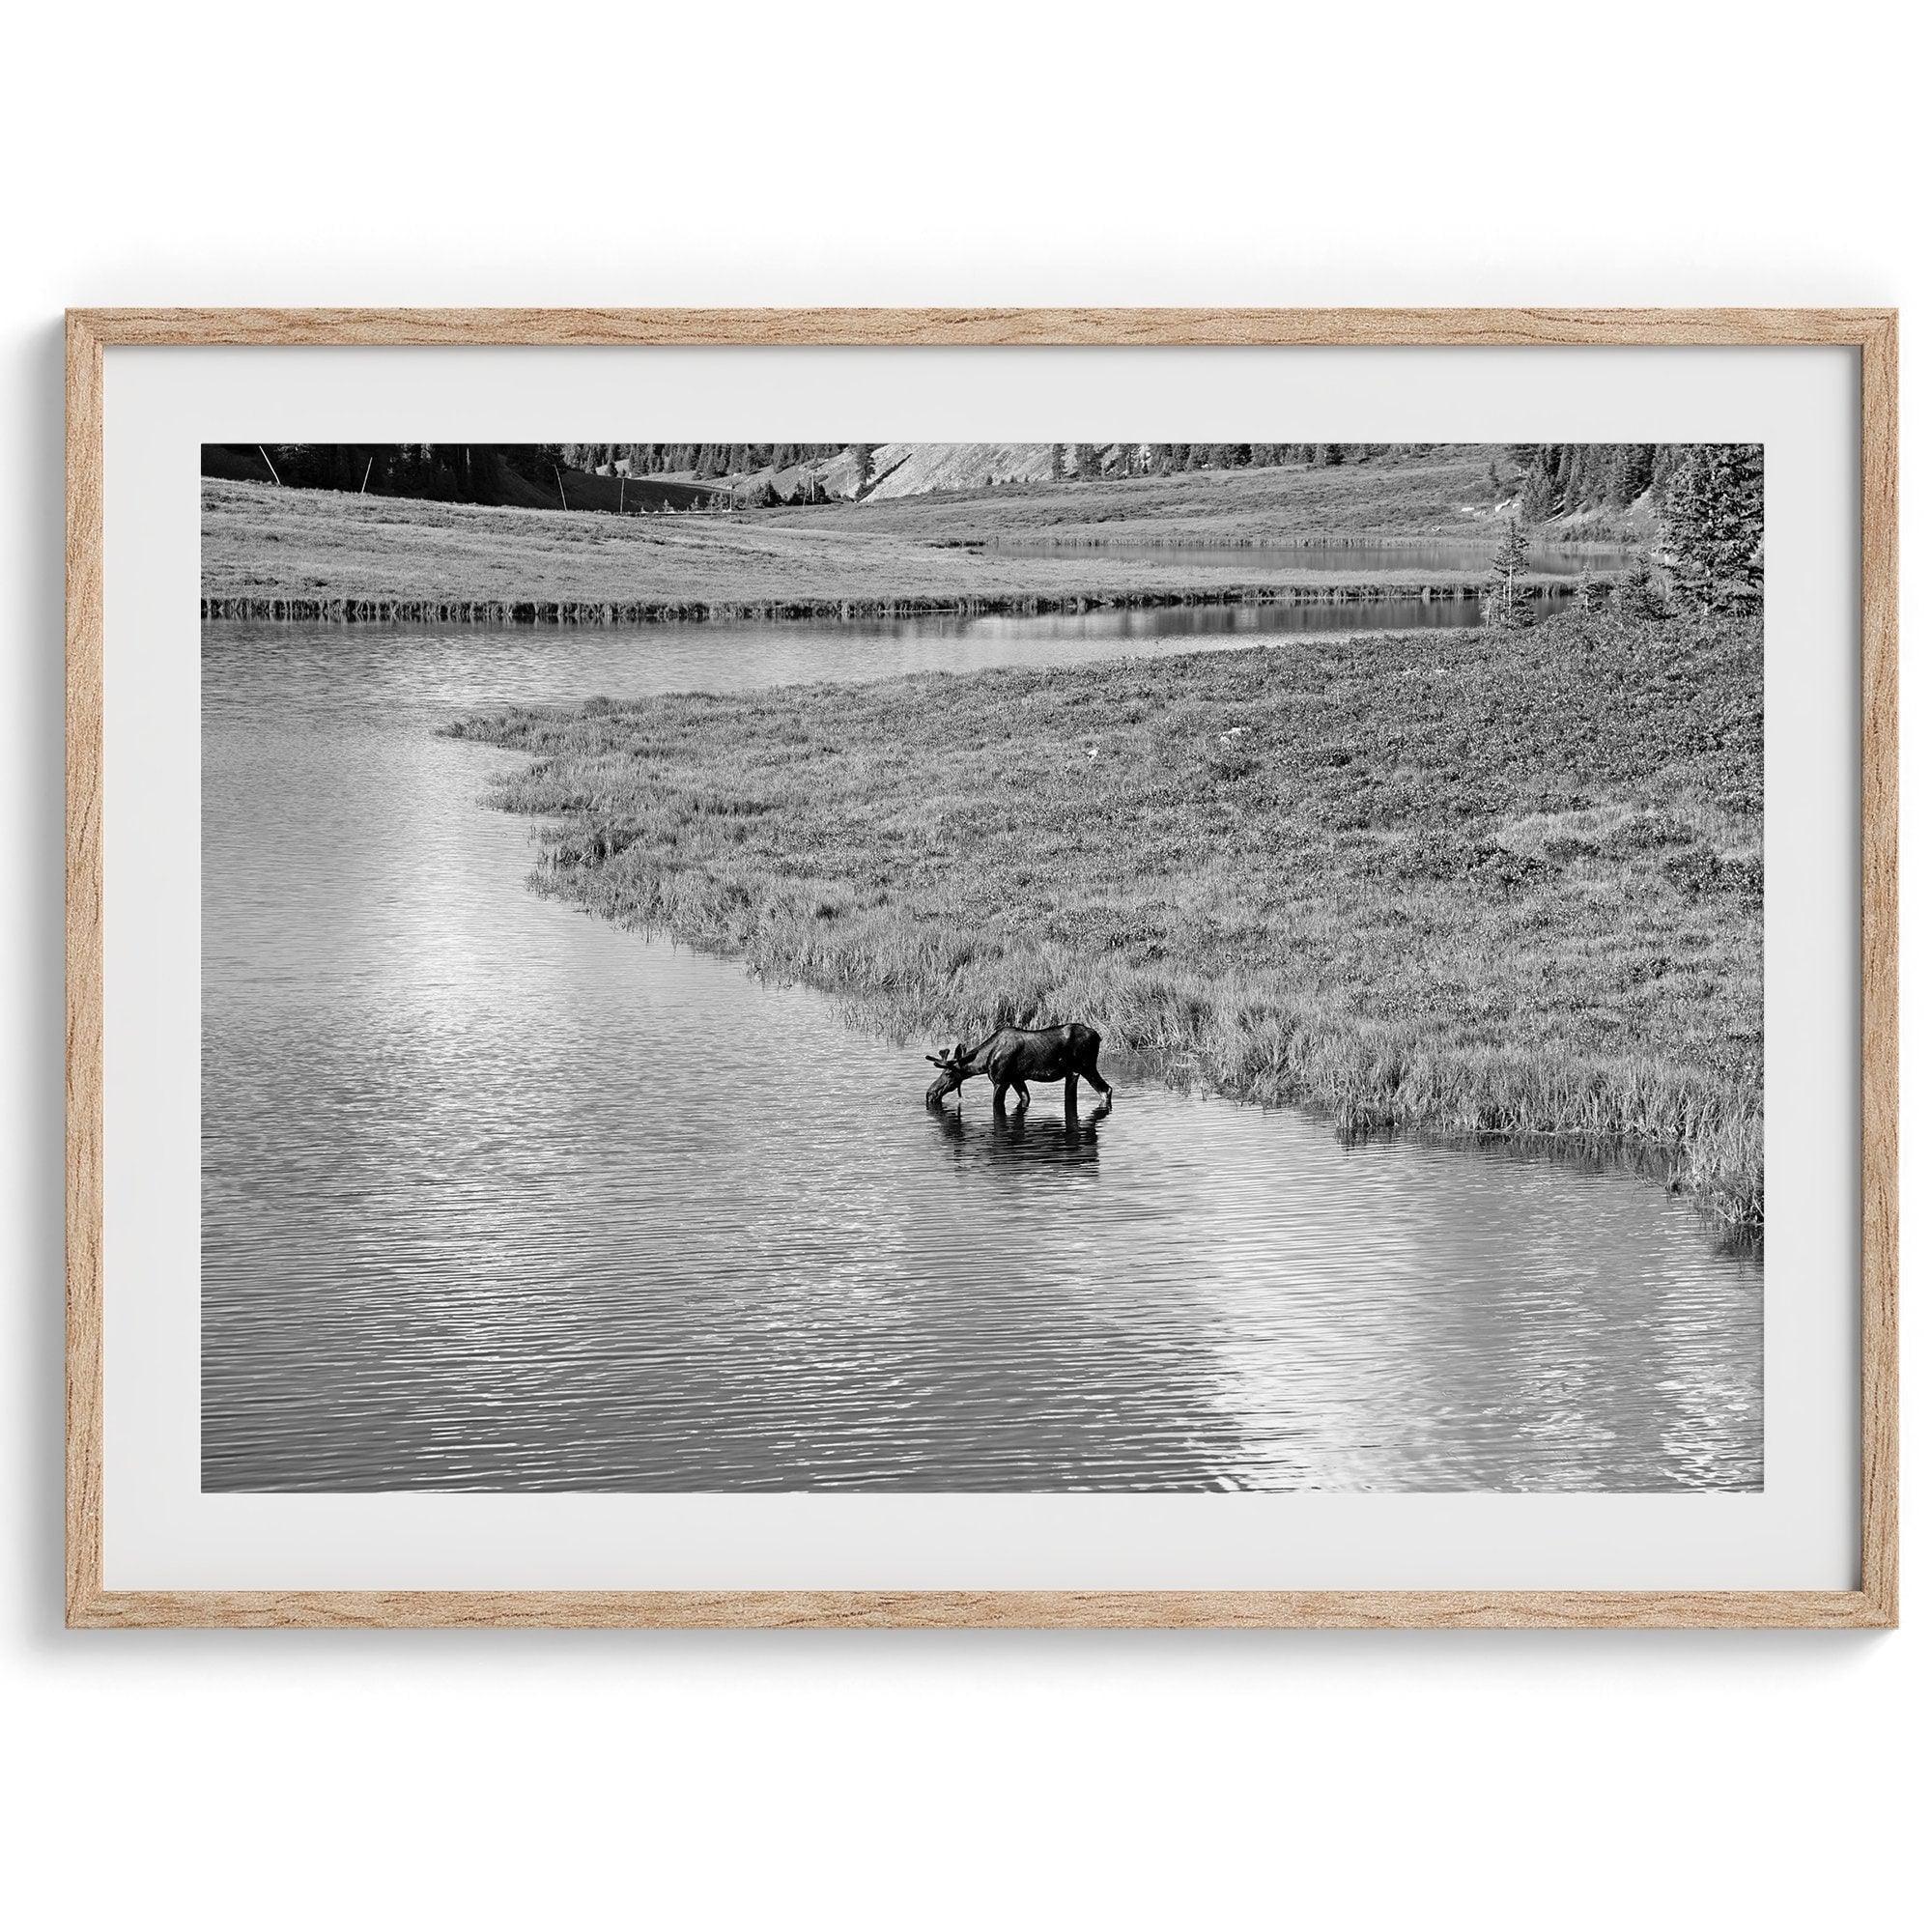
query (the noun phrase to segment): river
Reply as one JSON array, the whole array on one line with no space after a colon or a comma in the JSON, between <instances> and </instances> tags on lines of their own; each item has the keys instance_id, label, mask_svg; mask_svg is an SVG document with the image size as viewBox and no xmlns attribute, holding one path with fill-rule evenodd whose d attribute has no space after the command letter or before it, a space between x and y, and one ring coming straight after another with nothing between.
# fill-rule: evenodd
<instances>
[{"instance_id":1,"label":"river","mask_svg":"<svg viewBox=\"0 0 1932 1932\"><path fill-rule=\"evenodd\" d=\"M1396 1140L1347 1148L1321 1121L1189 1094L1115 1066L1118 1105L1068 1122L1048 1092L1027 1116L995 1120L982 1082L944 1115L923 1108L925 1041L895 1045L852 1028L822 995L756 983L733 961L625 933L526 890L532 826L478 803L507 754L436 736L439 724L471 706L1089 658L1350 625L1453 621L1443 604L1392 607L1285 606L911 623L468 630L229 624L203 627L203 1475L208 1490L1065 1490L1640 1491L1757 1488L1761 1480L1761 1269L1721 1250L1690 1208L1619 1167Z\"/></svg>"}]
</instances>

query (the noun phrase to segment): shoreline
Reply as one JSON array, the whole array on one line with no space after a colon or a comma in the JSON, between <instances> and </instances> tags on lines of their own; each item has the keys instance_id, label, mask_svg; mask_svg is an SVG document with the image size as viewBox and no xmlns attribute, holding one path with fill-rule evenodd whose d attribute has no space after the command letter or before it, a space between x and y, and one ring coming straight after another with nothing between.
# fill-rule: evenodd
<instances>
[{"instance_id":1,"label":"shoreline","mask_svg":"<svg viewBox=\"0 0 1932 1932\"><path fill-rule=\"evenodd\" d=\"M1547 1125L1541 1113L1501 1124L1484 1123L1521 1105L1521 1093L1473 1087L1420 1095L1360 1079L1360 1057L1346 1052L1285 1076L1279 1069L1230 1068L1196 1037L1165 1044L1122 1036L1112 1014L1102 1014L1103 1054L1111 1040L1135 1072L1168 1088L1243 1107L1289 1108L1331 1125L1337 1139L1350 1148L1399 1139L1460 1151L1535 1153L1582 1169L1616 1165L1694 1206L1725 1252L1763 1257L1761 1122L1731 1129L1732 1146L1720 1149L1690 1135L1617 1124ZM645 914L586 884L581 858L549 848L526 879L532 891L605 919L621 929L739 964L763 987L803 986L829 1000L850 1028L908 1050L924 1037L978 1037L1008 1024L1057 1023L1034 1013L1015 1021L990 1012L960 1025L928 999L910 1007L903 989L854 985L815 970L803 953L780 954L731 925L724 908L711 908L708 923L686 924L668 908ZM514 781L504 781L488 804L509 812L524 811L502 796ZM1564 1082L1541 1068L1547 1100ZM499 751L511 746L470 737Z\"/></svg>"},{"instance_id":2,"label":"shoreline","mask_svg":"<svg viewBox=\"0 0 1932 1932\"><path fill-rule=\"evenodd\" d=\"M1613 1148L1746 1242L1762 1220L1761 1017L1752 959L1759 898L1754 639L1576 614L1531 631L1321 635L1289 663L1264 648L1111 661L1077 673L1036 668L468 715L446 732L531 756L493 789L497 807L550 820L533 886L617 923L737 955L759 978L814 985L890 1038L951 1038L1077 1015L1132 1056L1236 1100L1299 1105L1331 1117L1344 1137L1540 1142L1581 1158ZM1659 666L1689 655L1707 670L1656 701ZM1477 731L1504 755L1473 770L1454 748ZM1603 702L1579 713L1574 696L1586 669L1603 688ZM1583 797L1566 774L1580 764L1606 776Z\"/></svg>"},{"instance_id":3,"label":"shoreline","mask_svg":"<svg viewBox=\"0 0 1932 1932\"><path fill-rule=\"evenodd\" d=\"M1102 1052L1124 1058L1128 1070L1107 1069L1117 1089L1137 1081L1239 1107L1290 1109L1329 1125L1338 1141L1350 1148L1399 1140L1455 1151L1540 1158L1591 1172L1615 1167L1683 1199L1698 1212L1721 1251L1763 1262L1761 1146L1756 1151L1760 1173L1742 1190L1759 1201L1754 1210L1731 1212L1739 1168L1681 1135L1618 1127L1473 1124L1469 1103L1425 1111L1351 1087L1347 1092L1228 1078L1206 1056L1199 1041L1163 1045L1125 1041L1103 1031ZM532 892L606 919L622 930L740 966L763 988L801 986L826 999L850 1029L910 1051L931 1028L910 1024L886 988L858 988L817 977L795 960L767 958L747 939L720 925L692 929L666 918L640 917L582 889L570 862L548 848L526 881ZM495 810L521 812L500 796L504 779L485 802ZM974 1035L994 1030L1004 1019L951 1030ZM470 737L496 751L510 748ZM1078 1104L1084 1109L1093 1097L1083 1092Z\"/></svg>"},{"instance_id":4,"label":"shoreline","mask_svg":"<svg viewBox=\"0 0 1932 1932\"><path fill-rule=\"evenodd\" d=\"M1478 1125L1451 1113L1405 1113L1384 1102L1264 1085L1231 1085L1205 1058L1199 1043L1148 1046L1103 1034L1102 1056L1116 1056L1104 1068L1118 1091L1141 1085L1262 1110L1288 1109L1331 1127L1337 1140L1350 1149L1397 1140L1461 1152L1540 1159L1586 1172L1624 1171L1681 1198L1698 1213L1720 1251L1762 1264L1765 1233L1760 1207L1755 1218L1726 1211L1729 1176L1717 1176L1703 1151L1673 1135L1594 1126ZM666 917L644 918L582 890L572 863L548 847L525 881L534 893L602 918L627 933L743 968L761 989L804 988L825 1000L849 1029L908 1052L921 1043L922 1028L908 1025L887 989L855 987L815 977L793 960L774 960L722 925L694 929ZM515 814L524 810L501 796L513 776L494 780L485 806ZM497 752L512 749L465 729L448 734ZM1036 1099L1031 1110L1057 1118L1057 1103ZM1084 1115L1094 1097L1083 1090L1077 1104ZM923 1060L910 1094L928 1077ZM970 1086L963 1091L987 1100L989 1089ZM550 828L565 838L573 827Z\"/></svg>"},{"instance_id":5,"label":"shoreline","mask_svg":"<svg viewBox=\"0 0 1932 1932\"><path fill-rule=\"evenodd\" d=\"M449 598L414 596L257 593L201 595L202 620L360 623L649 624L676 622L851 620L948 616L1079 614L1104 611L1296 605L1463 602L1486 595L1486 583L1472 580L1442 582L1246 584L1021 592L741 599ZM1552 604L1571 594L1569 580L1547 577L1520 582L1518 594Z\"/></svg>"}]
</instances>

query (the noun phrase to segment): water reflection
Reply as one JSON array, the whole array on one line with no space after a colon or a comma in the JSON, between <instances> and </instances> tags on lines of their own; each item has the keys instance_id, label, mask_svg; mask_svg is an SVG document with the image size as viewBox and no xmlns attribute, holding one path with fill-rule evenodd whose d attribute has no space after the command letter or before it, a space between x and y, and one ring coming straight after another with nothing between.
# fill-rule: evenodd
<instances>
[{"instance_id":1,"label":"water reflection","mask_svg":"<svg viewBox=\"0 0 1932 1932\"><path fill-rule=\"evenodd\" d=\"M1058 1169L1090 1165L1097 1160L1101 1144L1101 1122L1110 1110L1097 1105L1083 1113L1077 1101L1068 1106L1056 1097L1051 1104L1038 1100L1025 1110L1013 1107L970 1118L966 1107L949 1104L931 1109L940 1140L950 1157L960 1163L980 1162L1003 1169L1042 1164Z\"/></svg>"},{"instance_id":2,"label":"water reflection","mask_svg":"<svg viewBox=\"0 0 1932 1932\"><path fill-rule=\"evenodd\" d=\"M977 665L1201 647L1179 612L1155 634L1123 631L1116 620L424 634L375 628L208 626L204 638L203 1474L212 1490L1104 1489L1636 1490L1756 1487L1761 1475L1760 1276L1749 1260L1720 1254L1690 1209L1627 1171L1395 1141L1344 1148L1322 1122L1186 1095L1103 1059L1119 1100L1066 1117L1053 1088L1000 1119L981 1081L939 1114L923 1106L926 1043L878 1040L810 990L760 986L733 963L629 934L526 892L530 827L476 802L504 754L433 735L461 706Z\"/></svg>"}]
</instances>

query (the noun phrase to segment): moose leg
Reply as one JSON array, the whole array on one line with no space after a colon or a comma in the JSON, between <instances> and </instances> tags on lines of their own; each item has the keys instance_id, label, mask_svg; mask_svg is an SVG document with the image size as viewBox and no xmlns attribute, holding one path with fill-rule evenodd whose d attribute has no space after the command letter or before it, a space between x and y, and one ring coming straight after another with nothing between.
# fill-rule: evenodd
<instances>
[{"instance_id":1,"label":"moose leg","mask_svg":"<svg viewBox=\"0 0 1932 1932\"><path fill-rule=\"evenodd\" d=\"M1103 1112L1111 1108L1113 1090L1100 1074L1097 1065L1097 1052L1094 1052L1080 1069L1081 1074L1093 1088L1103 1095ZM1069 1090L1072 1083L1069 1079Z\"/></svg>"},{"instance_id":2,"label":"moose leg","mask_svg":"<svg viewBox=\"0 0 1932 1932\"><path fill-rule=\"evenodd\" d=\"M1014 1084L1019 1102L1020 1111L1024 1112L1030 1105L1030 1092L1024 1080L1018 1080Z\"/></svg>"},{"instance_id":3,"label":"moose leg","mask_svg":"<svg viewBox=\"0 0 1932 1932\"><path fill-rule=\"evenodd\" d=\"M1065 1111L1070 1114L1077 1111L1079 1076L1077 1072L1071 1072L1066 1075L1064 1085L1064 1103Z\"/></svg>"},{"instance_id":4,"label":"moose leg","mask_svg":"<svg viewBox=\"0 0 1932 1932\"><path fill-rule=\"evenodd\" d=\"M1002 1080L996 1080L994 1084L993 1096L993 1107L995 1112L1003 1115L1006 1111L1007 1084Z\"/></svg>"}]
</instances>

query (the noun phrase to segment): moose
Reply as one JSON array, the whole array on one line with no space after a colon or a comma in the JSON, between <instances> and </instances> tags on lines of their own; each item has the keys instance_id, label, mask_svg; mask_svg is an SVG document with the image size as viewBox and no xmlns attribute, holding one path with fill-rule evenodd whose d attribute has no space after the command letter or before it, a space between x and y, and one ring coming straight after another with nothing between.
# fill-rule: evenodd
<instances>
[{"instance_id":1,"label":"moose","mask_svg":"<svg viewBox=\"0 0 1932 1932\"><path fill-rule=\"evenodd\" d=\"M1073 1109L1081 1077L1103 1096L1103 1112L1112 1105L1112 1088L1098 1072L1097 1058L1102 1037L1092 1027L1075 1023L1036 1029L1003 1028L970 1049L961 1041L943 1054L924 1056L939 1071L926 1092L926 1105L935 1107L969 1079L983 1074L993 1083L995 1110L1004 1111L1008 1092L1016 1093L1021 1111L1030 1104L1029 1080L1065 1080L1065 1107Z\"/></svg>"}]
</instances>

